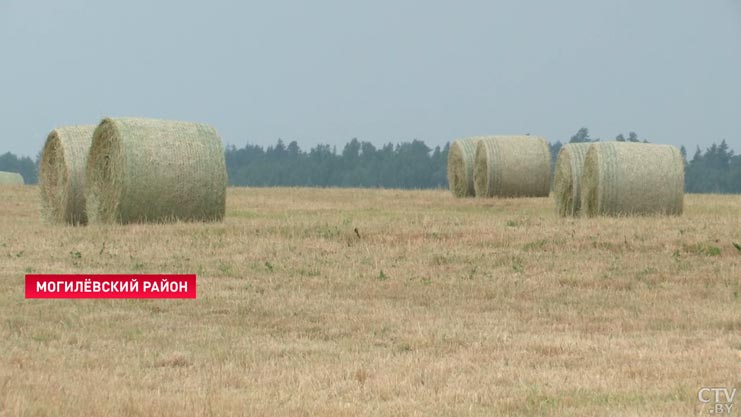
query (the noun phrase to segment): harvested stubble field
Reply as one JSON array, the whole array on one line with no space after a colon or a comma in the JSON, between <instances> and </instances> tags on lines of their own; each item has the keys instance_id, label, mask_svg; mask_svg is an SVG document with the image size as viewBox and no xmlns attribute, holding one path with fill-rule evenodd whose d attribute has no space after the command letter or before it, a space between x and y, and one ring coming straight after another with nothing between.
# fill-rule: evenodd
<instances>
[{"instance_id":1,"label":"harvested stubble field","mask_svg":"<svg viewBox=\"0 0 741 417\"><path fill-rule=\"evenodd\" d=\"M455 199L448 191L418 191L331 189L229 189L225 223L70 227L43 224L37 188L28 186L4 190L0 214L0 416L470 416L672 416L709 415L696 396L700 387L741 387L741 254L731 243L741 240L741 196L688 195L683 217L562 219L555 214L553 199ZM23 275L29 273L198 273L198 300L24 300Z\"/></svg>"}]
</instances>

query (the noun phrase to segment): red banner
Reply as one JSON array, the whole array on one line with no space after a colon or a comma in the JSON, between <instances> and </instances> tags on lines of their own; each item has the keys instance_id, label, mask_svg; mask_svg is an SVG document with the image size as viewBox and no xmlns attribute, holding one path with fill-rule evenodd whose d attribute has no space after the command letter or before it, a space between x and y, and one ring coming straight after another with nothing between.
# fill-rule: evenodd
<instances>
[{"instance_id":1,"label":"red banner","mask_svg":"<svg viewBox=\"0 0 741 417\"><path fill-rule=\"evenodd\" d=\"M56 274L48 275L26 274L25 298L41 298L45 299L68 298L155 298L196 299L196 274L144 274L86 275Z\"/></svg>"}]
</instances>

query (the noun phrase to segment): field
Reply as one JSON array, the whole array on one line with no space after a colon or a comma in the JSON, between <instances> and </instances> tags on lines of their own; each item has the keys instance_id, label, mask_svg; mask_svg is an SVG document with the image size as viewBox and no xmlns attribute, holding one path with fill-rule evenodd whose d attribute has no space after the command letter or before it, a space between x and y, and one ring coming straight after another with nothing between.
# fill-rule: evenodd
<instances>
[{"instance_id":1,"label":"field","mask_svg":"<svg viewBox=\"0 0 741 417\"><path fill-rule=\"evenodd\" d=\"M710 406L697 400L700 387L741 388L741 255L732 242L741 243L741 196L687 195L683 217L566 219L555 217L553 199L455 199L446 191L229 188L225 223L197 224L69 227L47 225L41 220L37 187L3 187L0 208L0 416L566 416L709 416ZM197 300L25 300L23 290L25 273L165 273L198 273ZM741 393L731 415L741 415Z\"/></svg>"}]
</instances>

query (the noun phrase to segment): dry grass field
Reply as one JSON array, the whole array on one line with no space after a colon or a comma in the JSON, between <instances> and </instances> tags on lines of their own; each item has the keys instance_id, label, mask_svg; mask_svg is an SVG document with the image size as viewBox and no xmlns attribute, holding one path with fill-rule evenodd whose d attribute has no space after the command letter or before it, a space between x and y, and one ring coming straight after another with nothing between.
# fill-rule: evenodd
<instances>
[{"instance_id":1,"label":"dry grass field","mask_svg":"<svg viewBox=\"0 0 741 417\"><path fill-rule=\"evenodd\" d=\"M454 199L449 192L339 189L229 189L225 223L71 227L46 225L40 218L39 189L29 186L3 187L0 203L0 416L690 416L709 415L709 407L696 399L701 386L741 388L741 253L732 244L741 241L741 196L688 195L683 217L562 219L555 215L553 199ZM162 273L198 273L197 300L24 300L24 273ZM741 415L741 393L732 415Z\"/></svg>"}]
</instances>

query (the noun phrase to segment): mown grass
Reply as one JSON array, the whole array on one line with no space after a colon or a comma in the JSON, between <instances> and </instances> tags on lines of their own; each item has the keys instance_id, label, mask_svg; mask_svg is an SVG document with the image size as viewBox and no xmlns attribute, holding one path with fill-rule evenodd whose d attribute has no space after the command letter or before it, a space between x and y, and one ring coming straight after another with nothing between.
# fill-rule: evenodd
<instances>
[{"instance_id":1,"label":"mown grass","mask_svg":"<svg viewBox=\"0 0 741 417\"><path fill-rule=\"evenodd\" d=\"M30 186L5 188L0 211L0 416L171 416L194 415L418 416L705 415L709 410L696 400L701 386L741 387L741 255L732 243L741 241L741 196L688 196L683 217L564 219L555 216L552 199L483 200L454 198L444 191L305 189L230 189L225 223L71 227L44 225L39 214L38 190ZM198 273L198 300L24 300L23 275L30 273Z\"/></svg>"}]
</instances>

